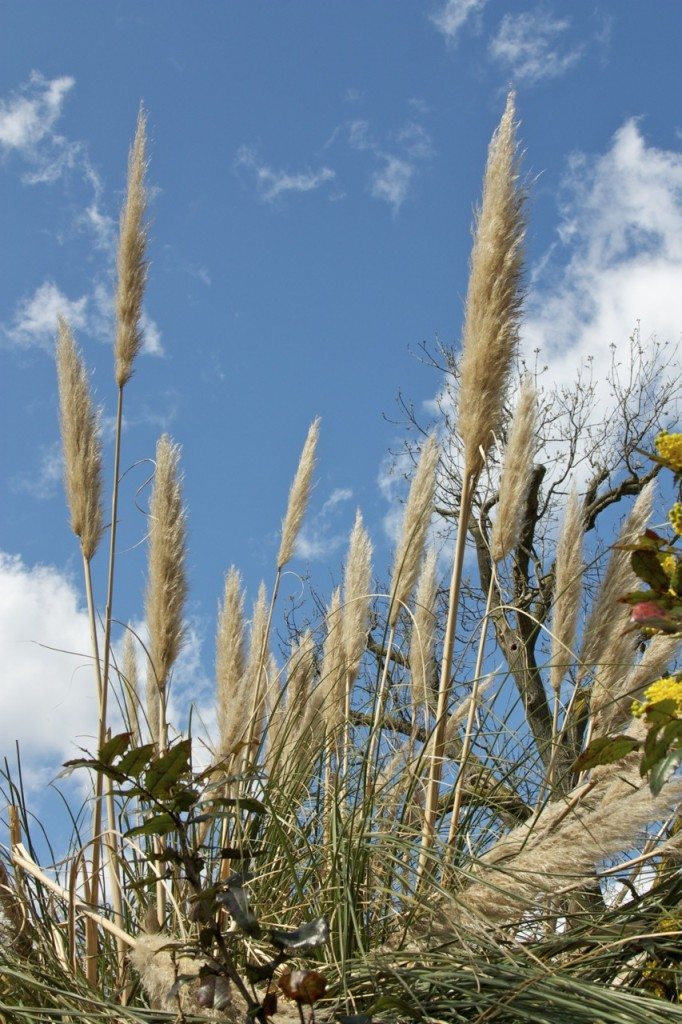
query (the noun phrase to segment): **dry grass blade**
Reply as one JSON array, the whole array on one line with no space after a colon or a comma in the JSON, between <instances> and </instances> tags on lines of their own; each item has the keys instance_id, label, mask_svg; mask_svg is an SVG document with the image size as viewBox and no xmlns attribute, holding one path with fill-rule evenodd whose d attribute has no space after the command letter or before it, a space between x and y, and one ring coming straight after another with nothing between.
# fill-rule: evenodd
<instances>
[{"instance_id":1,"label":"dry grass blade","mask_svg":"<svg viewBox=\"0 0 682 1024\"><path fill-rule=\"evenodd\" d=\"M147 240L147 229L144 222L147 200L145 183L146 161L146 120L144 111L140 108L135 138L129 156L127 193L121 216L117 267L118 271L118 287L116 299L117 328L115 346L115 375L117 384L121 389L132 376L134 362L143 342L140 324L143 297L147 278L147 263L145 259Z\"/></svg>"},{"instance_id":2,"label":"dry grass blade","mask_svg":"<svg viewBox=\"0 0 682 1024\"><path fill-rule=\"evenodd\" d=\"M162 712L165 699L165 686L170 670L180 651L184 634L183 612L187 591L185 568L186 550L186 513L183 505L179 472L180 449L166 434L159 439L156 451L156 471L150 505L149 532L149 558L146 612L149 635L150 664L148 678L148 696L152 701L148 708L150 724L158 717L154 710L154 703ZM156 721L157 729L154 737L163 747L165 724L162 717Z\"/></svg>"},{"instance_id":3,"label":"dry grass blade","mask_svg":"<svg viewBox=\"0 0 682 1024\"><path fill-rule=\"evenodd\" d=\"M478 474L495 436L501 432L508 379L518 343L518 330L522 304L521 282L523 265L523 214L524 192L518 188L517 154L514 95L510 92L504 114L490 144L484 182L481 208L476 220L462 341L463 351L458 416L458 430L463 441L466 471L474 476Z\"/></svg>"},{"instance_id":4,"label":"dry grass blade","mask_svg":"<svg viewBox=\"0 0 682 1024\"><path fill-rule=\"evenodd\" d=\"M492 528L491 545L491 554L494 561L499 562L511 552L518 542L532 473L534 456L537 445L536 430L537 396L531 381L527 378L523 383L509 434L503 464L499 490L498 511Z\"/></svg>"},{"instance_id":5,"label":"dry grass blade","mask_svg":"<svg viewBox=\"0 0 682 1024\"><path fill-rule=\"evenodd\" d=\"M277 558L277 567L279 571L293 556L295 545L307 507L315 464L315 457L319 434L320 417L314 420L309 429L289 495L287 511L283 521L280 548Z\"/></svg>"},{"instance_id":6,"label":"dry grass blade","mask_svg":"<svg viewBox=\"0 0 682 1024\"><path fill-rule=\"evenodd\" d=\"M92 403L87 372L81 356L76 347L73 335L66 321L59 318L56 353L60 410L60 420L64 461L64 484L71 517L71 527L75 535L79 537L84 557L89 561L97 549L103 530L102 501L102 455L97 412Z\"/></svg>"}]
</instances>

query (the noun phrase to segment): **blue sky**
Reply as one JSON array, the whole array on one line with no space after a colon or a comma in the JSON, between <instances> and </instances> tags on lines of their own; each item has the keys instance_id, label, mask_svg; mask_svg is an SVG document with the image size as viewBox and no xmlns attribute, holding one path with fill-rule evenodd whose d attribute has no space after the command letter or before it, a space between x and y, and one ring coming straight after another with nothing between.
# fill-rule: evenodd
<instances>
[{"instance_id":1,"label":"blue sky","mask_svg":"<svg viewBox=\"0 0 682 1024\"><path fill-rule=\"evenodd\" d=\"M143 100L149 117L151 207L150 278L146 306L146 348L127 393L122 524L116 615L127 620L142 616L145 520L134 505L159 433L167 429L183 446L190 525L191 632L182 672L198 691L210 687L214 615L226 568L238 564L252 599L261 576L270 583L288 488L310 420L323 416L317 483L295 571L327 591L340 566L356 507L361 507L376 547L380 573L390 558L391 504L397 492L387 477L387 453L404 435L396 400L399 390L419 408L439 391L439 375L414 358L420 342L457 340L466 285L472 206L478 198L486 148L511 84L517 88L525 173L533 180L527 248L529 292L524 348L540 347L553 379L568 382L588 354L599 371L640 320L642 336L677 341L682 327L682 153L678 66L682 5L658 0L545 2L498 0L227 2L5 2L0 10L0 214L4 243L0 257L0 412L5 443L0 450L0 659L5 668L0 697L0 752L19 738L32 764L54 764L68 752L68 736L87 736L92 723L91 682L83 661L44 650L37 643L82 650L84 621L77 546L69 532L61 485L52 346L57 312L68 314L89 364L109 437L113 412L110 309L116 225L138 105ZM308 585L292 575L285 585L294 595Z\"/></svg>"}]
</instances>

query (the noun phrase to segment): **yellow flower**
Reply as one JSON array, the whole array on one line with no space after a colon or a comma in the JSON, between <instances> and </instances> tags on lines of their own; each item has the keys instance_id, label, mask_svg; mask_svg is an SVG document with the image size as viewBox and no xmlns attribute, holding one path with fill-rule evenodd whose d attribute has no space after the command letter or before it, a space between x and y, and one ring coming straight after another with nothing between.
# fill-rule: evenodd
<instances>
[{"instance_id":1,"label":"yellow flower","mask_svg":"<svg viewBox=\"0 0 682 1024\"><path fill-rule=\"evenodd\" d=\"M631 712L634 717L641 717L646 711L647 705L656 703L666 700L674 700L676 704L676 713L682 716L682 680L674 676L667 676L654 681L644 692L644 702L635 700L632 705Z\"/></svg>"},{"instance_id":2,"label":"yellow flower","mask_svg":"<svg viewBox=\"0 0 682 1024\"><path fill-rule=\"evenodd\" d=\"M676 472L682 471L682 433L670 433L666 431L662 431L657 436L654 443L660 458L672 469Z\"/></svg>"},{"instance_id":3,"label":"yellow flower","mask_svg":"<svg viewBox=\"0 0 682 1024\"><path fill-rule=\"evenodd\" d=\"M676 502L668 513L668 517L676 534L682 535L682 503Z\"/></svg>"},{"instance_id":4,"label":"yellow flower","mask_svg":"<svg viewBox=\"0 0 682 1024\"><path fill-rule=\"evenodd\" d=\"M677 563L676 557L673 554L669 554L662 558L660 564L667 576L671 578L676 569Z\"/></svg>"}]
</instances>

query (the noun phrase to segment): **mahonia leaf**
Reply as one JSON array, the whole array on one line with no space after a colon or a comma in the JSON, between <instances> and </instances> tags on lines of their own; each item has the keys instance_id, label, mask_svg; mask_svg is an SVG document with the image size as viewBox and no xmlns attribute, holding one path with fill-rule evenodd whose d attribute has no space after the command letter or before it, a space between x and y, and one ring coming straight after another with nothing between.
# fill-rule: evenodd
<instances>
[{"instance_id":1,"label":"mahonia leaf","mask_svg":"<svg viewBox=\"0 0 682 1024\"><path fill-rule=\"evenodd\" d=\"M311 921L292 931L276 930L270 930L270 938L275 945L292 950L301 951L318 947L326 943L329 938L329 924L324 916Z\"/></svg>"},{"instance_id":2,"label":"mahonia leaf","mask_svg":"<svg viewBox=\"0 0 682 1024\"><path fill-rule=\"evenodd\" d=\"M641 746L641 742L630 736L621 735L617 736L606 736L595 739L579 756L572 765L573 770L579 772L587 770L597 766L611 764L620 760L632 751L637 749Z\"/></svg>"}]
</instances>

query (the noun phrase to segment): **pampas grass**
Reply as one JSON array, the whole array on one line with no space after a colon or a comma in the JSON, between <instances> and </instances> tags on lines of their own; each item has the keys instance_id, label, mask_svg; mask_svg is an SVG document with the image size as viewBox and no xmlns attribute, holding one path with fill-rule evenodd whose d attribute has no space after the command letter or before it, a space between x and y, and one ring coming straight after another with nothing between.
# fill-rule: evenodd
<instances>
[{"instance_id":1,"label":"pampas grass","mask_svg":"<svg viewBox=\"0 0 682 1024\"><path fill-rule=\"evenodd\" d=\"M309 500L319 434L320 418L314 420L309 429L294 479L291 486L286 514L282 524L281 539L277 560L277 569L281 570L290 560L294 553L295 543L298 536Z\"/></svg>"},{"instance_id":2,"label":"pampas grass","mask_svg":"<svg viewBox=\"0 0 682 1024\"><path fill-rule=\"evenodd\" d=\"M118 286L116 298L117 327L115 345L115 376L118 387L123 388L133 375L134 363L143 342L140 323L143 299L147 276L146 248L148 232L144 221L147 202L147 193L145 183L146 161L146 118L142 107L139 113L135 138L129 155L127 192L121 216L117 266L118 274Z\"/></svg>"},{"instance_id":3,"label":"pampas grass","mask_svg":"<svg viewBox=\"0 0 682 1024\"><path fill-rule=\"evenodd\" d=\"M148 704L147 711L153 738L162 749L166 743L166 729L165 712L169 673L180 651L184 636L183 612L187 591L185 568L186 552L186 515L182 498L179 470L180 448L164 434L157 443L154 485L150 502L148 578L146 601L146 615L149 638Z\"/></svg>"},{"instance_id":4,"label":"pampas grass","mask_svg":"<svg viewBox=\"0 0 682 1024\"><path fill-rule=\"evenodd\" d=\"M513 417L505 450L500 481L497 513L493 525L490 543L491 555L494 562L499 562L511 552L518 542L532 473L534 456L537 445L536 427L537 409L537 396L531 381L527 378L522 384L517 406Z\"/></svg>"},{"instance_id":5,"label":"pampas grass","mask_svg":"<svg viewBox=\"0 0 682 1024\"><path fill-rule=\"evenodd\" d=\"M235 567L231 567L226 576L223 600L219 613L216 640L216 661L217 715L219 738L218 755L220 760L231 755L237 742L243 737L248 727L250 704L245 688L245 644L244 599L240 574Z\"/></svg>"}]
</instances>

